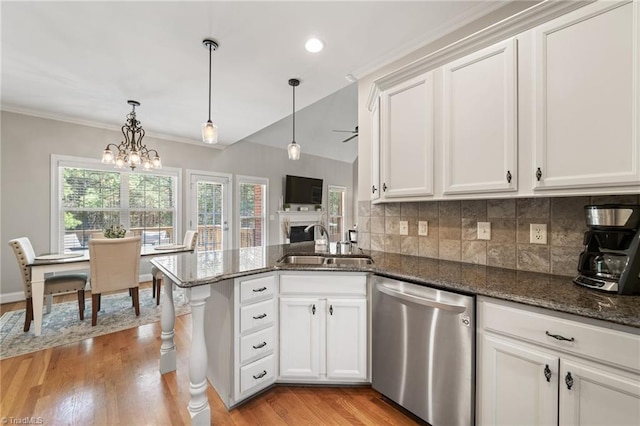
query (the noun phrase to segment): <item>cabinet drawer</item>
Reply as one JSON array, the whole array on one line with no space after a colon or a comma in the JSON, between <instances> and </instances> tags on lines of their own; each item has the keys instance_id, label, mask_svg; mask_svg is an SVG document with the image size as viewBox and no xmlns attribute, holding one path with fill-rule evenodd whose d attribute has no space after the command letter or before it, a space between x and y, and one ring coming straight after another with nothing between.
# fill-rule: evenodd
<instances>
[{"instance_id":1,"label":"cabinet drawer","mask_svg":"<svg viewBox=\"0 0 640 426\"><path fill-rule=\"evenodd\" d=\"M273 324L275 316L274 313L274 304L273 300L268 300L266 301L257 303L241 307L240 310L240 333L243 334L249 331L267 326Z\"/></svg>"},{"instance_id":2,"label":"cabinet drawer","mask_svg":"<svg viewBox=\"0 0 640 426\"><path fill-rule=\"evenodd\" d=\"M275 377L274 371L275 369L274 355L270 355L264 358L245 366L240 369L240 392L243 394L268 383L274 381Z\"/></svg>"},{"instance_id":3,"label":"cabinet drawer","mask_svg":"<svg viewBox=\"0 0 640 426\"><path fill-rule=\"evenodd\" d=\"M274 328L272 327L267 328L267 329L250 334L241 338L240 341L240 363L243 364L248 361L264 355L265 354L274 351Z\"/></svg>"},{"instance_id":4,"label":"cabinet drawer","mask_svg":"<svg viewBox=\"0 0 640 426\"><path fill-rule=\"evenodd\" d=\"M608 328L605 324L601 327L571 319L561 318L530 310L523 306L505 305L482 301L479 305L480 325L483 329L553 348L606 363L640 371L640 336ZM560 337L574 340L559 340ZM556 339L552 335L559 336Z\"/></svg>"},{"instance_id":5,"label":"cabinet drawer","mask_svg":"<svg viewBox=\"0 0 640 426\"><path fill-rule=\"evenodd\" d=\"M330 294L331 296L342 295L366 295L366 287L367 277L364 275L349 275L334 273L330 275L304 275L302 274L280 275L280 294L288 294L305 295L312 294L316 295L320 294Z\"/></svg>"},{"instance_id":6,"label":"cabinet drawer","mask_svg":"<svg viewBox=\"0 0 640 426\"><path fill-rule=\"evenodd\" d=\"M249 303L256 301L268 299L273 297L275 288L275 276L271 275L262 277L242 280L240 284L240 301L242 304Z\"/></svg>"}]
</instances>

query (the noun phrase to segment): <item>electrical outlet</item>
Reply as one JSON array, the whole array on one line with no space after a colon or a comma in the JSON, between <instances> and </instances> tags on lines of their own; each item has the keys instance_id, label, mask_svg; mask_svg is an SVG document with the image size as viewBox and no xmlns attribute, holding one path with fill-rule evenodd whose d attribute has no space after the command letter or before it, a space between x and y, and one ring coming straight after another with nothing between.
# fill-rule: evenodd
<instances>
[{"instance_id":1,"label":"electrical outlet","mask_svg":"<svg viewBox=\"0 0 640 426\"><path fill-rule=\"evenodd\" d=\"M547 245L547 224L535 224L531 223L530 226L530 244L536 244Z\"/></svg>"},{"instance_id":2,"label":"electrical outlet","mask_svg":"<svg viewBox=\"0 0 640 426\"><path fill-rule=\"evenodd\" d=\"M489 222L477 222L477 239L480 240L490 240L491 238L491 223Z\"/></svg>"},{"instance_id":3,"label":"electrical outlet","mask_svg":"<svg viewBox=\"0 0 640 426\"><path fill-rule=\"evenodd\" d=\"M419 221L418 224L418 235L421 236L428 236L428 221Z\"/></svg>"},{"instance_id":4,"label":"electrical outlet","mask_svg":"<svg viewBox=\"0 0 640 426\"><path fill-rule=\"evenodd\" d=\"M399 234L402 235L408 235L408 221L399 221Z\"/></svg>"}]
</instances>

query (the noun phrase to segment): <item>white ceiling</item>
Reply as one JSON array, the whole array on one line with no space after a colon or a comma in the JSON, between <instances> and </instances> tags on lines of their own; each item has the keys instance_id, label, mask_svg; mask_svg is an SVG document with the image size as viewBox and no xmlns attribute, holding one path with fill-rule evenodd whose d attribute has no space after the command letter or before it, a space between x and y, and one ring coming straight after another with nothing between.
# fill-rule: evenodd
<instances>
[{"instance_id":1,"label":"white ceiling","mask_svg":"<svg viewBox=\"0 0 640 426\"><path fill-rule=\"evenodd\" d=\"M349 73L359 77L501 6L507 2L450 0L397 2L366 1L336 2L226 1L169 2L163 1L85 2L1 2L1 107L6 110L117 129L122 125L130 108L126 100L139 100L138 117L148 135L189 143L200 143L200 129L208 114L208 50L201 45L204 38L214 38L221 46L213 55L212 119L219 127L220 148L243 140L285 148L291 139L292 88L287 84L290 78L299 78L302 82L296 89L296 140L302 146L302 152L352 162L357 155L357 137L348 143L340 142L350 134L331 132L335 129L352 130L357 124L357 86L344 79ZM321 53L313 54L304 51L304 42L312 35L324 40L326 47Z\"/></svg>"}]
</instances>

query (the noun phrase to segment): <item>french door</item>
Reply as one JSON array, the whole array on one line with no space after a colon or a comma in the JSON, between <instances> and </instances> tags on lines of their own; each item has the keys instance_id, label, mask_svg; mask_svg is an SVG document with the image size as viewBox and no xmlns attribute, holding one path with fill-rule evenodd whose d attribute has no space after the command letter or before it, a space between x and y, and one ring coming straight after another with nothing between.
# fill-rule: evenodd
<instances>
[{"instance_id":1,"label":"french door","mask_svg":"<svg viewBox=\"0 0 640 426\"><path fill-rule=\"evenodd\" d=\"M189 229L198 230L198 251L224 250L232 247L231 236L229 230L231 226L230 208L231 204L231 176L222 174L211 174L204 172L188 171L190 186L190 195Z\"/></svg>"}]
</instances>

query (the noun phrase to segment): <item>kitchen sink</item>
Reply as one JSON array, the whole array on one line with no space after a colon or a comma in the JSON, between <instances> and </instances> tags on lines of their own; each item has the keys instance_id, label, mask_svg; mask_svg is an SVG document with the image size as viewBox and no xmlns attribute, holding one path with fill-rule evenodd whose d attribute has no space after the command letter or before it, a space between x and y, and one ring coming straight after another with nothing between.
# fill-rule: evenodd
<instances>
[{"instance_id":1,"label":"kitchen sink","mask_svg":"<svg viewBox=\"0 0 640 426\"><path fill-rule=\"evenodd\" d=\"M278 263L293 264L316 265L321 265L325 262L325 257L321 256L313 255L287 255L278 261Z\"/></svg>"},{"instance_id":2,"label":"kitchen sink","mask_svg":"<svg viewBox=\"0 0 640 426\"><path fill-rule=\"evenodd\" d=\"M342 266L365 266L375 263L371 257L362 255L356 256L332 256L310 255L286 255L277 262L279 263L287 264L310 265Z\"/></svg>"}]
</instances>

